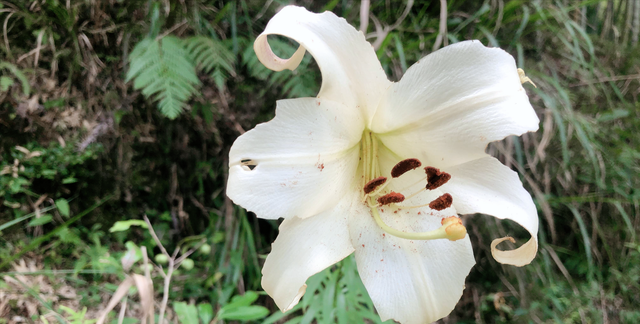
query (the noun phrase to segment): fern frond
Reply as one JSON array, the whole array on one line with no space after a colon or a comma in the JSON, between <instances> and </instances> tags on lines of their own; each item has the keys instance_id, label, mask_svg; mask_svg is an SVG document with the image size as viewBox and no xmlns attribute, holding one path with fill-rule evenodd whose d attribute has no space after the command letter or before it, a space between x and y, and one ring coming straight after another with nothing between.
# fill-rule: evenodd
<instances>
[{"instance_id":1,"label":"fern frond","mask_svg":"<svg viewBox=\"0 0 640 324\"><path fill-rule=\"evenodd\" d=\"M319 91L316 79L316 73L310 69L306 68L301 71L297 71L293 72L289 71L294 76L289 76L288 81L284 84L283 88L283 92L290 98L308 97L312 97L316 96Z\"/></svg>"},{"instance_id":2,"label":"fern frond","mask_svg":"<svg viewBox=\"0 0 640 324\"><path fill-rule=\"evenodd\" d=\"M192 59L200 69L206 73L209 73L219 89L223 88L229 76L235 76L235 70L236 58L223 42L204 36L194 36L185 40L185 46Z\"/></svg>"},{"instance_id":3,"label":"fern frond","mask_svg":"<svg viewBox=\"0 0 640 324\"><path fill-rule=\"evenodd\" d=\"M200 82L195 72L195 67L180 39L172 36L168 36L159 40L148 38L143 40L136 45L129 57L130 66L126 77L126 81L134 80L134 89L141 89L144 96L159 101L158 106L162 114L171 119L176 118L182 111L186 101L192 96Z\"/></svg>"}]
</instances>

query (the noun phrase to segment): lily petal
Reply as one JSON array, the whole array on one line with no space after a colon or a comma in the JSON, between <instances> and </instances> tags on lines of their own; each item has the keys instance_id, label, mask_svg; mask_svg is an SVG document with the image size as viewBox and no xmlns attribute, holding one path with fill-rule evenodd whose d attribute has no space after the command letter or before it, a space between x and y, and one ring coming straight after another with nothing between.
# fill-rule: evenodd
<instances>
[{"instance_id":1,"label":"lily petal","mask_svg":"<svg viewBox=\"0 0 640 324\"><path fill-rule=\"evenodd\" d=\"M521 84L513 57L501 49L484 47L479 41L466 41L446 47L427 56L409 68L401 80L388 89L372 121L371 130L379 134L379 138L398 155L416 157L433 166L442 168L459 164L486 156L485 149L488 143L513 135L537 130L539 121Z\"/></svg>"},{"instance_id":2,"label":"lily petal","mask_svg":"<svg viewBox=\"0 0 640 324\"><path fill-rule=\"evenodd\" d=\"M510 238L495 239L492 244L492 254L499 263L523 266L530 263L536 255L538 244L537 240L538 224L538 217L536 207L529 193L524 189L516 172L501 164L496 158L486 157L445 170L452 175L451 180L443 186L442 190L448 192L454 197L453 205L460 214L482 213L502 219L510 219L521 225L530 233L532 238L526 243L514 250L508 251L497 250L496 245L505 240L514 240Z\"/></svg>"},{"instance_id":3,"label":"lily petal","mask_svg":"<svg viewBox=\"0 0 640 324\"><path fill-rule=\"evenodd\" d=\"M348 220L352 244L356 250L356 260L360 276L382 320L393 319L404 324L417 324L430 323L449 314L461 297L466 276L475 263L469 236L454 242L444 239L426 241L410 240L395 237L381 230L372 217L370 209L360 203ZM379 208L381 219L388 225L396 229L407 232L425 232L440 228L442 218L457 214L453 207L438 211L425 208L396 208L389 205ZM424 169L417 168L389 181L388 190L408 193L417 192L424 187L424 182L416 180L424 177ZM425 205L442 194L440 189L423 191L399 204L405 206ZM394 164L394 156L383 146L379 152L380 166L384 173L390 171Z\"/></svg>"},{"instance_id":4,"label":"lily petal","mask_svg":"<svg viewBox=\"0 0 640 324\"><path fill-rule=\"evenodd\" d=\"M364 126L361 114L357 111L348 109L339 103L313 98L294 99L278 101L275 118L270 122L261 124L239 137L234 143L229 154L229 175L227 194L236 204L256 213L258 217L269 219L297 217L303 218L315 215L334 206L349 189L354 180L358 163L359 149L358 145Z\"/></svg>"},{"instance_id":5,"label":"lily petal","mask_svg":"<svg viewBox=\"0 0 640 324\"><path fill-rule=\"evenodd\" d=\"M359 106L367 116L371 116L372 110L376 107L381 95L390 84L370 43L366 41L364 35L343 19L330 12L319 14L312 13L301 7L287 6L280 11L270 20L263 33L259 35L254 44L254 49L259 59L266 67L276 71L287 69L293 70L298 66L304 54L304 49L310 52L315 59L321 71L323 80L321 88L317 97L341 102L351 108ZM273 34L285 36L291 38L299 43L300 47L290 59L284 60L278 57L272 52L266 37Z\"/></svg>"},{"instance_id":6,"label":"lily petal","mask_svg":"<svg viewBox=\"0 0 640 324\"><path fill-rule=\"evenodd\" d=\"M305 283L308 278L341 260L351 254L354 250L349 239L347 220L350 215L349 210L354 199L344 199L335 207L322 213L306 219L294 218L284 220L279 229L279 234L272 246L272 250L267 258L262 271L263 275L262 282L263 288L274 300L280 309L285 312L295 306L305 292L307 287Z\"/></svg>"},{"instance_id":7,"label":"lily petal","mask_svg":"<svg viewBox=\"0 0 640 324\"><path fill-rule=\"evenodd\" d=\"M393 319L403 324L417 324L430 323L448 315L458 302L463 292L465 279L475 262L469 236L454 242L445 239L425 241L408 240L395 237L382 231L372 218L367 207L364 207L350 218L351 241L356 250L356 260L360 276L382 320ZM419 232L437 229L441 226L441 217L423 209L421 214L417 214L419 210L413 209L406 211L400 210L397 214L385 207L381 217L389 226L408 232Z\"/></svg>"}]
</instances>

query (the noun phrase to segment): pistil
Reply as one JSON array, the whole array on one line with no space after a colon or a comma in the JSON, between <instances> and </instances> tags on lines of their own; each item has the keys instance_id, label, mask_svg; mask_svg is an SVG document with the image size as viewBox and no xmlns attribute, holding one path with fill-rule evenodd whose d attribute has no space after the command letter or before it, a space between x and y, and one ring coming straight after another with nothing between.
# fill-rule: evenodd
<instances>
[{"instance_id":1,"label":"pistil","mask_svg":"<svg viewBox=\"0 0 640 324\"><path fill-rule=\"evenodd\" d=\"M379 176L380 172L378 164L378 140L372 132L368 130L363 131L362 146L362 155L361 155L363 166L363 176L364 184L366 184Z\"/></svg>"},{"instance_id":2,"label":"pistil","mask_svg":"<svg viewBox=\"0 0 640 324\"><path fill-rule=\"evenodd\" d=\"M373 217L379 227L389 234L401 238L411 240L424 240L447 239L454 241L464 238L466 235L466 229L459 218L454 216L444 218L441 222L442 226L438 229L426 232L412 233L404 232L393 228L384 223L380 216L376 206L370 206Z\"/></svg>"}]
</instances>

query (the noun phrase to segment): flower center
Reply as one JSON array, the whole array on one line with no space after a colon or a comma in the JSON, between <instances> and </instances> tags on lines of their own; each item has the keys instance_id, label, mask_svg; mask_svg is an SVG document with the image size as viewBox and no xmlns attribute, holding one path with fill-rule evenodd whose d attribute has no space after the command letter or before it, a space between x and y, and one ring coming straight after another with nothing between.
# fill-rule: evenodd
<instances>
[{"instance_id":1,"label":"flower center","mask_svg":"<svg viewBox=\"0 0 640 324\"><path fill-rule=\"evenodd\" d=\"M451 175L436 168L428 166L424 168L426 175L410 185L407 189L426 181L426 185L416 192L406 195L402 193L403 189L398 192L384 190L388 184L412 170L419 168L422 164L418 159L412 158L400 161L393 167L390 173L391 179L382 176L378 158L379 148L379 141L373 132L365 130L361 144L361 157L363 177L363 201L370 208L372 216L379 227L387 233L404 239L415 240L448 239L454 241L466 237L466 229L459 218L455 216L446 217L442 219L440 228L426 232L404 232L391 227L381 219L380 210L383 206L391 206L402 209L423 208L427 207L434 210L440 211L450 207L453 201L453 197L449 193L445 193L429 203L424 205L413 206L399 205L404 201L428 190L435 190L450 180Z\"/></svg>"}]
</instances>

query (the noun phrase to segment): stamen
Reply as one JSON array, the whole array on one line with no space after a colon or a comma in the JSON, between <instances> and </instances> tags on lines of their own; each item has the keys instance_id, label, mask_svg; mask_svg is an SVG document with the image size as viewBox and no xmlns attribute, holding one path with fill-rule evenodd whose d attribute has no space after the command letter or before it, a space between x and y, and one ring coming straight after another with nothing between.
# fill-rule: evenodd
<instances>
[{"instance_id":1,"label":"stamen","mask_svg":"<svg viewBox=\"0 0 640 324\"><path fill-rule=\"evenodd\" d=\"M405 200L412 198L417 195L421 193L426 190L425 188L421 188L421 189L406 197L405 196Z\"/></svg>"},{"instance_id":2,"label":"stamen","mask_svg":"<svg viewBox=\"0 0 640 324\"><path fill-rule=\"evenodd\" d=\"M377 200L381 207L382 206L387 205L392 203L396 203L404 201L405 198L404 195L392 191L392 192L378 198Z\"/></svg>"},{"instance_id":3,"label":"stamen","mask_svg":"<svg viewBox=\"0 0 640 324\"><path fill-rule=\"evenodd\" d=\"M427 204L411 206L406 206L400 205L396 206L402 209L412 209L419 208L428 207L435 210L440 211L445 209L451 207L453 201L453 197L448 193L446 193ZM407 197L404 199L406 200L414 196L424 190L423 188L422 190Z\"/></svg>"},{"instance_id":4,"label":"stamen","mask_svg":"<svg viewBox=\"0 0 640 324\"><path fill-rule=\"evenodd\" d=\"M536 89L537 87L533 81L528 77L526 75L524 70L520 68L518 68L517 71L521 84L523 84L527 82L531 83Z\"/></svg>"},{"instance_id":5,"label":"stamen","mask_svg":"<svg viewBox=\"0 0 640 324\"><path fill-rule=\"evenodd\" d=\"M414 158L409 158L411 159L406 159L399 162L392 168L391 172L392 178L396 178L407 172L411 170L413 170L421 166L422 165L420 161L419 160Z\"/></svg>"},{"instance_id":6,"label":"stamen","mask_svg":"<svg viewBox=\"0 0 640 324\"><path fill-rule=\"evenodd\" d=\"M385 189L387 185L391 183L391 181L387 181L377 188L372 192L368 195L374 197L376 196ZM366 198L365 200L362 201L366 201Z\"/></svg>"},{"instance_id":7,"label":"stamen","mask_svg":"<svg viewBox=\"0 0 640 324\"><path fill-rule=\"evenodd\" d=\"M386 182L387 178L381 176L370 181L365 185L363 190L365 194L368 194L377 189L378 187Z\"/></svg>"},{"instance_id":8,"label":"stamen","mask_svg":"<svg viewBox=\"0 0 640 324\"><path fill-rule=\"evenodd\" d=\"M429 203L429 207L432 209L439 211L443 210L450 207L452 204L453 199L451 195L449 193L445 193L445 194L437 198L431 202Z\"/></svg>"},{"instance_id":9,"label":"stamen","mask_svg":"<svg viewBox=\"0 0 640 324\"><path fill-rule=\"evenodd\" d=\"M409 185L400 190L399 191L399 192L403 192L427 180L427 179L426 175L425 177L421 178ZM423 192L421 191L425 189L421 189L420 192Z\"/></svg>"},{"instance_id":10,"label":"stamen","mask_svg":"<svg viewBox=\"0 0 640 324\"><path fill-rule=\"evenodd\" d=\"M427 175L427 182L426 189L431 190L435 189L443 185L449 181L451 177L451 175L436 168L428 166L424 169Z\"/></svg>"}]
</instances>

